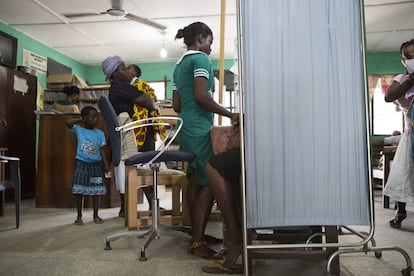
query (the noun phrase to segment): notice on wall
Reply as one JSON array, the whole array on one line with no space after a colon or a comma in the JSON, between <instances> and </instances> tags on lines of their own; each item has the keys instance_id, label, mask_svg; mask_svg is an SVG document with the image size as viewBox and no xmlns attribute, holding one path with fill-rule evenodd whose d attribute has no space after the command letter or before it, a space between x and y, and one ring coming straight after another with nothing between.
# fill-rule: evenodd
<instances>
[{"instance_id":1,"label":"notice on wall","mask_svg":"<svg viewBox=\"0 0 414 276\"><path fill-rule=\"evenodd\" d=\"M38 72L46 74L47 72L47 57L41 56L28 50L24 49L23 50L23 65L29 67L38 71Z\"/></svg>"},{"instance_id":2,"label":"notice on wall","mask_svg":"<svg viewBox=\"0 0 414 276\"><path fill-rule=\"evenodd\" d=\"M21 92L23 96L24 95L28 92L29 85L28 87L27 81L26 79L18 77L19 76L14 75L13 91L14 90L16 92Z\"/></svg>"}]
</instances>

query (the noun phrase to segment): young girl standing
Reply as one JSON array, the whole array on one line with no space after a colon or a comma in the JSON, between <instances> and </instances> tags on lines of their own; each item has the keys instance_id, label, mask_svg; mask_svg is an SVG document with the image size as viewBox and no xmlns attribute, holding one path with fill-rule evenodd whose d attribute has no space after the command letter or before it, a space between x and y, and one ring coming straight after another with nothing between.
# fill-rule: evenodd
<instances>
[{"instance_id":1,"label":"young girl standing","mask_svg":"<svg viewBox=\"0 0 414 276\"><path fill-rule=\"evenodd\" d=\"M101 161L103 160L107 177L111 177L108 162L102 148L106 145L104 133L99 129L95 129L98 122L98 112L93 106L87 106L81 110L81 118L70 119L66 123L67 127L76 134L77 140L77 150L76 154L77 166L72 179L72 193L76 196L77 218L74 225L83 225L82 212L83 199L85 195L91 195L93 200L93 214L94 222L99 224L104 222L98 215L99 201L99 196L106 194L106 189L103 176Z\"/></svg>"}]
</instances>

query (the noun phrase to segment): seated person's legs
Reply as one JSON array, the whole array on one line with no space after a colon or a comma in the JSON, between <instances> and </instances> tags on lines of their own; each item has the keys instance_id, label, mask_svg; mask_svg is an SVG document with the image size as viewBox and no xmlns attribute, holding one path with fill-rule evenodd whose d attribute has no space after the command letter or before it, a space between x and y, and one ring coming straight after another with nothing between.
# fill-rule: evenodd
<instances>
[{"instance_id":1,"label":"seated person's legs","mask_svg":"<svg viewBox=\"0 0 414 276\"><path fill-rule=\"evenodd\" d=\"M220 153L213 156L210 160L206 167L206 173L212 190L223 216L224 222L228 231L228 240L226 245L228 249L226 259L222 265L226 269L233 269L242 250L241 214L240 208L240 184L239 182L241 170L241 166L240 149ZM205 267L202 269L206 272L216 273L217 265L213 267Z\"/></svg>"}]
</instances>

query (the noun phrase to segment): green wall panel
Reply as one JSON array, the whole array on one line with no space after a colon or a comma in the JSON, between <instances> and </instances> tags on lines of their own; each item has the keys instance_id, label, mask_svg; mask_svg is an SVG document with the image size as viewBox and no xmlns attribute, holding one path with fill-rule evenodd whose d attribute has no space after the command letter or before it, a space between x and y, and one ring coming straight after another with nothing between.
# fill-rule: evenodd
<instances>
[{"instance_id":1,"label":"green wall panel","mask_svg":"<svg viewBox=\"0 0 414 276\"><path fill-rule=\"evenodd\" d=\"M83 78L86 72L86 66L66 56L55 51L43 44L19 32L0 22L0 30L9 34L17 38L18 40L17 59L16 66L22 65L23 48L41 56L49 57L67 66L72 68L72 72L77 75ZM37 76L39 82L41 86L46 87L46 75L42 73L38 73Z\"/></svg>"},{"instance_id":2,"label":"green wall panel","mask_svg":"<svg viewBox=\"0 0 414 276\"><path fill-rule=\"evenodd\" d=\"M166 77L167 83L167 98L172 100L172 77L175 66L175 62L166 62L164 63L144 63L136 64L142 69L142 74L141 78L146 81L163 81ZM90 85L99 84L106 84L105 77L99 64L95 66L88 66L87 74L86 79ZM229 69L233 64L233 60L225 60L224 65L224 69ZM219 61L213 59L212 64L214 69L219 69Z\"/></svg>"},{"instance_id":3,"label":"green wall panel","mask_svg":"<svg viewBox=\"0 0 414 276\"><path fill-rule=\"evenodd\" d=\"M383 52L367 53L367 70L368 74L397 74L403 72L405 70L400 61L400 55L398 50L394 52Z\"/></svg>"},{"instance_id":4,"label":"green wall panel","mask_svg":"<svg viewBox=\"0 0 414 276\"><path fill-rule=\"evenodd\" d=\"M91 85L98 84L105 84L106 81L101 69L101 65L89 66L80 63L68 57L25 35L0 22L0 30L10 34L18 38L18 42L17 65L22 65L23 48L42 56L49 57L67 66L72 68L73 73L81 77ZM404 71L404 67L401 65L399 55L398 49L394 52L377 52L367 53L367 70L368 74L396 74ZM142 70L142 79L149 81L156 81L163 80L165 76L167 80L167 97L172 98L171 86L172 74L175 66L175 62L166 62L164 63L145 63L139 64ZM46 85L46 75L38 72L38 78L40 83L44 88ZM233 60L229 59L224 61L224 68L229 69L233 64ZM213 60L212 63L215 70L219 69L219 60Z\"/></svg>"}]
</instances>

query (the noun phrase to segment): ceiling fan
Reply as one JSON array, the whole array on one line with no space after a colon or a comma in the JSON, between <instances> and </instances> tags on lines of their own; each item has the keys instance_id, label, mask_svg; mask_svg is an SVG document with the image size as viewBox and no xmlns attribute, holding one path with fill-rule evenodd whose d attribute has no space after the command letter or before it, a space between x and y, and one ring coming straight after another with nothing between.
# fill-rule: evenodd
<instances>
[{"instance_id":1,"label":"ceiling fan","mask_svg":"<svg viewBox=\"0 0 414 276\"><path fill-rule=\"evenodd\" d=\"M89 13L65 14L62 15L68 18L73 18L91 16L102 15L106 14L119 17L122 16L126 18L155 28L163 31L168 28L167 27L152 20L151 19L142 17L129 13L122 9L121 4L121 0L111 0L112 4L110 8L105 11L101 12Z\"/></svg>"}]
</instances>

